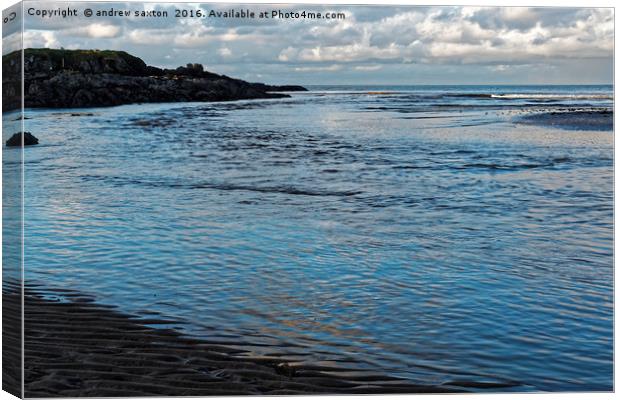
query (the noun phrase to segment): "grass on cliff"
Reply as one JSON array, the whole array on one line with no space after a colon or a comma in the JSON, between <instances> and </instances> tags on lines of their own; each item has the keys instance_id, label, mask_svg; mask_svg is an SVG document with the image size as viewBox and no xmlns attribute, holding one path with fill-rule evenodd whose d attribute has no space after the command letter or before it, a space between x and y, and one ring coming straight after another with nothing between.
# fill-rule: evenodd
<instances>
[{"instance_id":1,"label":"grass on cliff","mask_svg":"<svg viewBox=\"0 0 620 400\"><path fill-rule=\"evenodd\" d=\"M48 59L55 68L61 68L64 59L65 68L70 68L78 65L83 61L89 61L95 59L121 59L126 62L132 71L144 71L147 65L139 58L131 55L124 51L106 50L73 50L59 49L37 48L29 48L24 50L24 57L27 58L33 56ZM16 51L3 56L3 69L11 66L9 65L16 65L10 61L19 61L20 51Z\"/></svg>"}]
</instances>

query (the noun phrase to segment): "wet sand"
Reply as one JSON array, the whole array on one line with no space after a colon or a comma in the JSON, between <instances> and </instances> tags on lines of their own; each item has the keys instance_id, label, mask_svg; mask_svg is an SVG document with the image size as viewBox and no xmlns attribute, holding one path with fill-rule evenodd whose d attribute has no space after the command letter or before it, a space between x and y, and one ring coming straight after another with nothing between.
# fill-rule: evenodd
<instances>
[{"instance_id":1,"label":"wet sand","mask_svg":"<svg viewBox=\"0 0 620 400\"><path fill-rule=\"evenodd\" d=\"M415 385L399 379L346 369L290 365L285 358L250 357L236 349L188 337L173 329L159 329L151 326L168 325L173 321L140 318L120 313L113 308L94 303L92 299L71 291L59 293L66 301L56 301L41 295L38 290L27 289L25 297L25 397L135 396L175 395L175 396L308 394L369 393L434 393L463 391L462 387ZM5 304L4 313L19 313L19 294L4 293Z\"/></svg>"},{"instance_id":2,"label":"wet sand","mask_svg":"<svg viewBox=\"0 0 620 400\"><path fill-rule=\"evenodd\" d=\"M17 397L21 397L21 339L21 301L19 296L15 295L15 290L20 290L18 286L13 285L5 278L4 286L6 290L3 290L2 309L2 390L12 394Z\"/></svg>"},{"instance_id":3,"label":"wet sand","mask_svg":"<svg viewBox=\"0 0 620 400\"><path fill-rule=\"evenodd\" d=\"M571 130L582 130L609 131L613 130L613 111L605 110L571 110L566 111L533 113L516 119L519 123L542 126L549 126Z\"/></svg>"}]
</instances>

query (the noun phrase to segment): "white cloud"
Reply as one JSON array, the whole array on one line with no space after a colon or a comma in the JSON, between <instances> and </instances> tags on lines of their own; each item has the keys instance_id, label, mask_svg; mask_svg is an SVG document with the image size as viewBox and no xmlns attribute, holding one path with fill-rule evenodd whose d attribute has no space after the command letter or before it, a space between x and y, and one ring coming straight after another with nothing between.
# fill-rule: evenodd
<instances>
[{"instance_id":1,"label":"white cloud","mask_svg":"<svg viewBox=\"0 0 620 400\"><path fill-rule=\"evenodd\" d=\"M511 66L507 65L499 64L501 65L495 65L490 67L490 70L494 72L504 72L509 70Z\"/></svg>"},{"instance_id":2,"label":"white cloud","mask_svg":"<svg viewBox=\"0 0 620 400\"><path fill-rule=\"evenodd\" d=\"M61 47L61 45L57 38L56 32L48 31L42 31L30 30L23 33L24 48L57 48Z\"/></svg>"},{"instance_id":3,"label":"white cloud","mask_svg":"<svg viewBox=\"0 0 620 400\"><path fill-rule=\"evenodd\" d=\"M110 38L118 36L122 30L119 26L109 25L96 23L86 26L84 29L86 33L89 37L96 38Z\"/></svg>"},{"instance_id":4,"label":"white cloud","mask_svg":"<svg viewBox=\"0 0 620 400\"><path fill-rule=\"evenodd\" d=\"M135 29L128 33L127 39L132 43L140 45L145 45L149 44L154 45L159 45L167 43L171 43L171 39L169 34L167 31L163 31L142 29Z\"/></svg>"},{"instance_id":5,"label":"white cloud","mask_svg":"<svg viewBox=\"0 0 620 400\"><path fill-rule=\"evenodd\" d=\"M3 55L5 55L18 50L22 49L22 37L21 32L16 32L6 36L2 38L2 49Z\"/></svg>"},{"instance_id":6,"label":"white cloud","mask_svg":"<svg viewBox=\"0 0 620 400\"><path fill-rule=\"evenodd\" d=\"M575 9L572 23L555 25L540 9L516 8L435 8L432 12L411 11L374 21L357 24L358 37L350 43L333 45L322 42L296 49L288 47L280 52L278 59L284 62L359 62L375 60L382 61L405 62L473 64L502 63L527 63L536 58L555 59L574 59L611 57L614 38L613 11L609 9ZM335 26L320 27L321 37L330 37L328 30L335 34L343 28ZM481 12L486 20L498 19L503 25L491 24L483 26L479 22Z\"/></svg>"},{"instance_id":7,"label":"white cloud","mask_svg":"<svg viewBox=\"0 0 620 400\"><path fill-rule=\"evenodd\" d=\"M218 54L223 57L228 57L232 56L232 52L231 51L229 48L224 47L219 49L218 50Z\"/></svg>"},{"instance_id":8,"label":"white cloud","mask_svg":"<svg viewBox=\"0 0 620 400\"><path fill-rule=\"evenodd\" d=\"M355 65L354 70L359 71L376 71L381 69L383 67L380 65L359 65L361 66L356 66Z\"/></svg>"},{"instance_id":9,"label":"white cloud","mask_svg":"<svg viewBox=\"0 0 620 400\"><path fill-rule=\"evenodd\" d=\"M124 50L143 58L148 64L171 67L190 62L199 62L223 68L237 68L230 73L255 73L256 67L267 76L281 77L285 71L298 76L303 72L329 72L339 67L342 75L349 73L358 78L363 73L373 76L386 75L397 69L406 79L417 79L409 71L425 69L433 80L433 66L446 66L442 71L457 71L454 66L468 66L480 73L512 76L520 65L550 65L562 66L565 71L576 71L578 66L587 64L606 74L613 61L614 10L589 8L459 7L393 7L329 6L330 11L344 11L347 15L346 20L237 21L218 19L133 19L103 18L90 25L78 26L72 21L60 19L52 21L31 20L24 38L28 47L103 48ZM173 15L173 6L161 4L152 7L166 8ZM323 6L303 6L307 10L325 10ZM299 6L282 6L287 9L299 9ZM249 63L257 64L250 70Z\"/></svg>"},{"instance_id":10,"label":"white cloud","mask_svg":"<svg viewBox=\"0 0 620 400\"><path fill-rule=\"evenodd\" d=\"M297 56L298 52L294 47L290 46L282 50L278 56L278 60L284 62L290 61L292 59Z\"/></svg>"},{"instance_id":11,"label":"white cloud","mask_svg":"<svg viewBox=\"0 0 620 400\"><path fill-rule=\"evenodd\" d=\"M335 65L325 66L316 66L300 67L296 67L293 69L297 72L332 72L341 70L343 68L342 65L334 64Z\"/></svg>"}]
</instances>

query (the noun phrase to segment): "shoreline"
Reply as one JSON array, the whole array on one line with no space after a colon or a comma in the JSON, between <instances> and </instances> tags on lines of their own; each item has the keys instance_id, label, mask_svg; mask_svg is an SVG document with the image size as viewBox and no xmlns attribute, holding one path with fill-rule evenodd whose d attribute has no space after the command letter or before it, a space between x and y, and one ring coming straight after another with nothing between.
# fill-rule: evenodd
<instances>
[{"instance_id":1,"label":"shoreline","mask_svg":"<svg viewBox=\"0 0 620 400\"><path fill-rule=\"evenodd\" d=\"M447 393L464 392L466 386L450 385L427 386L413 384L403 379L336 367L293 366L284 358L242 356L240 350L188 337L173 329L155 328L147 325L169 324L175 322L157 319L143 319L116 311L113 307L96 304L93 299L76 292L64 291L59 294L70 301L63 302L46 299L49 292L26 287L24 299L25 309L25 397L82 397L147 396L278 395L329 394L428 393ZM18 310L19 294L4 291L4 312L9 319ZM492 389L495 384L482 384L477 389Z\"/></svg>"}]
</instances>

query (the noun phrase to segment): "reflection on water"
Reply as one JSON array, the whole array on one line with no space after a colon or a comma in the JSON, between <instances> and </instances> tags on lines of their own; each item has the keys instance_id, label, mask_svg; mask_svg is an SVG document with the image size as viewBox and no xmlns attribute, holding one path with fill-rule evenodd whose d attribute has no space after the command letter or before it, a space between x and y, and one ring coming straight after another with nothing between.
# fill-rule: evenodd
<instances>
[{"instance_id":1,"label":"reflection on water","mask_svg":"<svg viewBox=\"0 0 620 400\"><path fill-rule=\"evenodd\" d=\"M249 353L284 356L305 363L365 368L422 383L477 382L516 384L511 390L611 390L612 380L612 196L613 134L608 131L563 130L517 124L514 119L524 108L609 107L610 97L496 98L470 95L442 97L436 92L371 94L334 89L295 94L289 99L200 104L134 105L88 111L79 115L53 110L30 110L25 128L40 139L41 145L26 149L26 274L29 281L81 290L131 313L155 312L179 320L184 331L223 343L244 343ZM610 88L590 88L598 96Z\"/></svg>"}]
</instances>

